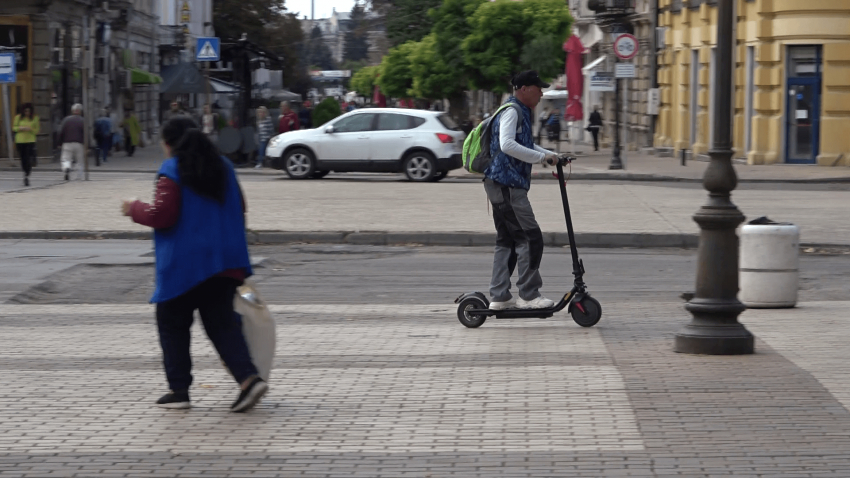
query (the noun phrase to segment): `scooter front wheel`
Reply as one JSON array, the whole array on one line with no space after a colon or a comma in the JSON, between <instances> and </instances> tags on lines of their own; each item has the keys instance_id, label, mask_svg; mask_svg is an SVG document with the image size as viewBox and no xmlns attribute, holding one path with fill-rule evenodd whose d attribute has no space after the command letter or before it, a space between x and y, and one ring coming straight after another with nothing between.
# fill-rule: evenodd
<instances>
[{"instance_id":1,"label":"scooter front wheel","mask_svg":"<svg viewBox=\"0 0 850 478\"><path fill-rule=\"evenodd\" d=\"M462 300L458 305L457 314L460 323L469 328L476 328L481 326L486 320L486 315L473 314L469 312L476 309L480 310L489 308L489 304L484 300L479 297L471 296Z\"/></svg>"},{"instance_id":2,"label":"scooter front wheel","mask_svg":"<svg viewBox=\"0 0 850 478\"><path fill-rule=\"evenodd\" d=\"M583 327L591 327L598 323L601 318L602 312L600 303L594 298L589 296L585 296L581 300L570 305L570 313L574 321L579 325Z\"/></svg>"}]
</instances>

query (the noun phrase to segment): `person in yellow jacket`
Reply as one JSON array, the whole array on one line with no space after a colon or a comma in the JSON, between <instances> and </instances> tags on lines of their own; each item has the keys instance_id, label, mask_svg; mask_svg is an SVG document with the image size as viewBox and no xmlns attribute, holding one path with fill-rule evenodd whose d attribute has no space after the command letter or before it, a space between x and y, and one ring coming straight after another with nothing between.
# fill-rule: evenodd
<instances>
[{"instance_id":1,"label":"person in yellow jacket","mask_svg":"<svg viewBox=\"0 0 850 478\"><path fill-rule=\"evenodd\" d=\"M140 137L141 129L139 122L132 109L125 112L125 118L119 126L123 128L123 130L125 141L125 149L128 157L133 156L136 146L138 146Z\"/></svg>"},{"instance_id":2,"label":"person in yellow jacket","mask_svg":"<svg viewBox=\"0 0 850 478\"><path fill-rule=\"evenodd\" d=\"M35 161L35 146L36 138L40 130L40 121L38 116L34 115L33 108L31 103L25 103L21 109L21 114L16 115L13 122L14 139L20 155L21 165L24 175L24 185L29 186L29 178L33 164Z\"/></svg>"}]
</instances>

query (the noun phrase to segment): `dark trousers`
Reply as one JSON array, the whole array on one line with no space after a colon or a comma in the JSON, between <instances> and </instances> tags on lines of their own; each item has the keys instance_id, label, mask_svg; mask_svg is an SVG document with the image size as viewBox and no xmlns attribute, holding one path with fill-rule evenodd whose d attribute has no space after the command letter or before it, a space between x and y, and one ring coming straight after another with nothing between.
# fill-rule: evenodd
<instances>
[{"instance_id":1,"label":"dark trousers","mask_svg":"<svg viewBox=\"0 0 850 478\"><path fill-rule=\"evenodd\" d=\"M125 149L127 153L127 156L133 156L135 149L136 145L133 145L131 137L128 130L127 132L125 129Z\"/></svg>"},{"instance_id":2,"label":"dark trousers","mask_svg":"<svg viewBox=\"0 0 850 478\"><path fill-rule=\"evenodd\" d=\"M233 301L236 289L239 284L235 279L220 277L212 277L179 297L156 304L156 315L163 355L165 372L171 391L188 391L193 379L191 372L192 363L190 353L190 328L193 322L194 310L198 310L208 337L238 383L241 383L258 372L251 360L239 319L233 308Z\"/></svg>"},{"instance_id":3,"label":"dark trousers","mask_svg":"<svg viewBox=\"0 0 850 478\"><path fill-rule=\"evenodd\" d=\"M599 146L599 142L598 138L599 134L599 128L597 127L592 127L591 126L590 131L593 137L594 147L594 151L598 151Z\"/></svg>"},{"instance_id":4,"label":"dark trousers","mask_svg":"<svg viewBox=\"0 0 850 478\"><path fill-rule=\"evenodd\" d=\"M34 158L34 149L35 143L17 143L17 147L18 149L21 162L21 166L26 178L30 175Z\"/></svg>"},{"instance_id":5,"label":"dark trousers","mask_svg":"<svg viewBox=\"0 0 850 478\"><path fill-rule=\"evenodd\" d=\"M97 160L97 164L99 165L101 161L106 164L107 160L108 154L112 146L112 142L110 138L106 140L102 140L98 142L98 154L96 158Z\"/></svg>"}]
</instances>

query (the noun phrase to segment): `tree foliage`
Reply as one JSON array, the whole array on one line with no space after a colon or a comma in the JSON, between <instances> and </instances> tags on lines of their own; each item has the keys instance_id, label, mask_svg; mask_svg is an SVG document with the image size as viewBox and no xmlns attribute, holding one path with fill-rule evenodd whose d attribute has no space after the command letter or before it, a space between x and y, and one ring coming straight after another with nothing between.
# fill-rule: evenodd
<instances>
[{"instance_id":1,"label":"tree foliage","mask_svg":"<svg viewBox=\"0 0 850 478\"><path fill-rule=\"evenodd\" d=\"M472 30L462 43L463 56L466 64L477 72L470 80L475 87L496 92L508 92L511 76L522 70L536 69L542 78L552 78L563 70L565 56L561 48L569 33L572 20L567 5L561 0L528 0L521 2L506 0L482 3L469 20Z\"/></svg>"},{"instance_id":2,"label":"tree foliage","mask_svg":"<svg viewBox=\"0 0 850 478\"><path fill-rule=\"evenodd\" d=\"M249 40L259 45L266 47L271 44L274 38L269 30L276 25L285 11L284 0L216 0L213 4L213 26L217 36L227 39L236 40L246 33Z\"/></svg>"},{"instance_id":3,"label":"tree foliage","mask_svg":"<svg viewBox=\"0 0 850 478\"><path fill-rule=\"evenodd\" d=\"M367 66L362 68L352 75L350 82L350 89L356 91L361 96L370 96L372 93L377 80L380 68L379 66Z\"/></svg>"},{"instance_id":4,"label":"tree foliage","mask_svg":"<svg viewBox=\"0 0 850 478\"><path fill-rule=\"evenodd\" d=\"M431 32L432 22L428 15L429 10L440 6L442 0L370 0L372 10L383 16L387 35L391 47L399 46L410 41L418 42Z\"/></svg>"},{"instance_id":5,"label":"tree foliage","mask_svg":"<svg viewBox=\"0 0 850 478\"><path fill-rule=\"evenodd\" d=\"M319 127L341 115L341 111L340 106L336 99L329 97L319 103L312 111L312 120L314 127Z\"/></svg>"},{"instance_id":6,"label":"tree foliage","mask_svg":"<svg viewBox=\"0 0 850 478\"><path fill-rule=\"evenodd\" d=\"M410 66L410 58L419 46L417 42L408 42L391 49L388 54L384 57L380 67L380 75L377 82L384 94L388 96L400 98L405 97L409 97L413 95L413 77Z\"/></svg>"},{"instance_id":7,"label":"tree foliage","mask_svg":"<svg viewBox=\"0 0 850 478\"><path fill-rule=\"evenodd\" d=\"M366 18L366 13L363 6L359 3L354 5L351 11L349 29L345 32L344 41L343 60L357 61L367 59L369 50L368 37L369 24Z\"/></svg>"},{"instance_id":8,"label":"tree foliage","mask_svg":"<svg viewBox=\"0 0 850 478\"><path fill-rule=\"evenodd\" d=\"M418 98L430 99L432 100L453 97L464 90L464 84L459 80L457 72L450 68L437 53L436 44L436 36L432 33L419 42L412 48L409 60L412 79L412 92Z\"/></svg>"}]
</instances>

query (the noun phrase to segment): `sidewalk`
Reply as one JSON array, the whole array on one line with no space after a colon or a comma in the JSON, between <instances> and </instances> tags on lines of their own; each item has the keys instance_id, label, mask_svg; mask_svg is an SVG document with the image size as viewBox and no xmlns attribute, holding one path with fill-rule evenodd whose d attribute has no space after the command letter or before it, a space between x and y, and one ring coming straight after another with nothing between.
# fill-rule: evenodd
<instances>
[{"instance_id":1,"label":"sidewalk","mask_svg":"<svg viewBox=\"0 0 850 478\"><path fill-rule=\"evenodd\" d=\"M675 181L700 182L709 163L701 160L689 160L684 167L678 157L662 157L640 152L623 151L625 170L608 170L612 151L606 148L594 153L588 145L580 145L576 147L578 159L572 166L572 180L656 181ZM735 162L735 169L740 183L759 182L820 183L840 182L850 183L850 167L823 167L815 165L789 165L783 164L752 166ZM90 172L156 172L163 159L161 149L156 143L143 148L137 148L135 155L129 159L124 152L113 153L108 163L97 167L90 161ZM284 172L267 168L256 170L250 167L238 168L241 175L284 175ZM533 175L537 179L553 179L551 175L552 169L535 166ZM59 169L59 163L51 163L43 157L35 171ZM19 170L19 166L12 167L6 159L0 161L0 171ZM461 170L455 170L448 177L463 178L477 178ZM560 142L560 152L571 152L571 147L568 142ZM556 150L552 144L544 140L543 147Z\"/></svg>"},{"instance_id":2,"label":"sidewalk","mask_svg":"<svg viewBox=\"0 0 850 478\"><path fill-rule=\"evenodd\" d=\"M242 176L242 184L248 203L248 226L254 242L346 242L376 244L405 243L455 245L488 245L493 243L493 226L488 203L479 180L464 181L450 178L438 183L412 183L383 176L379 179L334 175L322 180L294 181L272 174ZM707 201L707 193L698 183L647 183L570 180L568 189L578 245L604 247L695 247L699 229L691 217ZM51 238L72 237L148 237L149 229L132 223L119 213L120 200L135 197L150 201L154 174L141 174L127 177L93 175L91 182L73 181L39 189L26 189L11 193L0 193L0 238L31 237ZM731 199L750 220L762 216L800 225L802 244L850 246L850 224L845 206L850 203L850 189L841 184L829 187L806 187L778 184L735 190ZM548 245L566 245L566 231L557 181L535 181L529 194Z\"/></svg>"}]
</instances>

